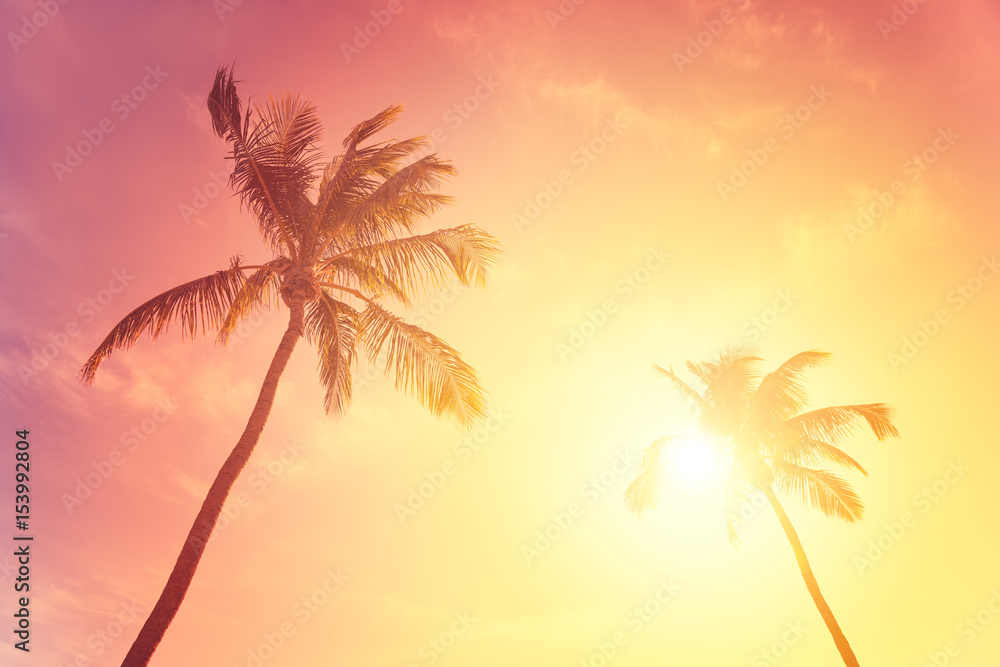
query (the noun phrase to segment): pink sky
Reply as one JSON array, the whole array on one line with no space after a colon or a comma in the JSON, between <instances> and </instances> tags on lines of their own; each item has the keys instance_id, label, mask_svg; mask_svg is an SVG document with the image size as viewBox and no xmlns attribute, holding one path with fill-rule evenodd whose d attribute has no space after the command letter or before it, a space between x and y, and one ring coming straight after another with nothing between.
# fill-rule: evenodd
<instances>
[{"instance_id":1,"label":"pink sky","mask_svg":"<svg viewBox=\"0 0 1000 667\"><path fill-rule=\"evenodd\" d=\"M427 223L434 228L474 223L501 239L506 253L486 289L431 295L407 318L422 318L478 369L495 413L478 451L382 378L358 386L352 411L339 422L324 416L313 350L303 342L294 354L260 445L234 492L244 496L239 516L210 542L194 583L152 665L244 665L265 636L289 621L295 631L265 665L431 665L426 647L465 613L476 619L434 664L579 664L620 628L628 612L673 578L681 590L613 660L622 667L672 659L691 665L747 664L799 620L808 628L786 664L837 665L839 661L773 516L754 522L739 552L729 546L717 501L677 498L657 515L638 523L619 499L632 474L620 474L590 502L580 487L660 434L690 430L689 415L649 363L679 366L751 337L770 368L803 349L830 349L834 365L810 376L815 405L885 401L897 407L903 438L885 444L859 434L848 449L871 473L856 484L869 509L862 524L844 525L789 503L822 587L865 664L917 664L955 639L962 665L984 665L1000 651L1000 620L965 640L957 627L990 599L1000 547L988 511L995 503L1000 282L987 279L959 305L954 290L988 274L998 248L997 204L1000 10L987 0L911 2L912 16L890 33L893 2L562 2L539 3L406 1L359 53L341 46L388 10L389 3L67 2L32 35L0 44L0 263L3 426L32 430L33 648L27 656L4 641L0 663L20 666L119 665L141 621L104 643L128 606L152 607L208 485L239 435L286 320L283 309L224 349L207 340L181 341L179 331L112 356L88 389L74 375L113 324L140 303L169 287L226 267L232 255L268 260L253 224L228 193L216 195L214 174L226 169L226 146L212 134L205 102L217 66L235 61L242 96L297 92L318 104L330 156L352 125L399 100L408 110L383 138L429 134L460 173L444 189L458 200ZM521 548L574 501L587 508L578 525L536 562L527 563ZM917 514L916 525L868 571L854 560L907 510ZM401 520L395 507L450 460L457 470L414 516ZM924 513L912 499L960 460L971 469ZM19 34L43 4L17 0L2 6L3 32ZM868 230L849 228L896 180L904 186ZM65 503L82 479L107 467L116 450L119 464L80 505ZM348 579L303 621L300 604L340 569ZM768 157L725 200L718 185L763 148ZM904 343L943 310L940 326L913 358L899 361ZM599 309L604 322L579 350L566 347ZM0 556L0 611L14 607L7 562ZM94 149L66 172L67 146ZM705 46L679 69L677 56L700 37ZM791 293L788 309L772 319L776 298ZM54 358L26 373L48 344Z\"/></svg>"}]
</instances>

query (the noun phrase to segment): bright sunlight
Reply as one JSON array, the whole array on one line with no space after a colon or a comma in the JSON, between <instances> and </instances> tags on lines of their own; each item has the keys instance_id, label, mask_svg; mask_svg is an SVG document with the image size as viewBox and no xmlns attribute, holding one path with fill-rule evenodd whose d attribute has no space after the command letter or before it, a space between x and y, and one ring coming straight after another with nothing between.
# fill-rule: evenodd
<instances>
[{"instance_id":1,"label":"bright sunlight","mask_svg":"<svg viewBox=\"0 0 1000 667\"><path fill-rule=\"evenodd\" d=\"M722 453L718 444L706 437L698 435L672 440L665 448L664 459L668 488L682 490L687 494L715 493L725 484L729 471L731 459Z\"/></svg>"}]
</instances>

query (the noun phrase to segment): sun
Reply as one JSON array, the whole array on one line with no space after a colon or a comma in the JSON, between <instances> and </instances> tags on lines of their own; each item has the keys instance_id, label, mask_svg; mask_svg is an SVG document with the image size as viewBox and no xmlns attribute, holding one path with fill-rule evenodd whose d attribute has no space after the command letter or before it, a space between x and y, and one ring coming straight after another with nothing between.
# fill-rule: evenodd
<instances>
[{"instance_id":1,"label":"sun","mask_svg":"<svg viewBox=\"0 0 1000 667\"><path fill-rule=\"evenodd\" d=\"M664 461L668 487L684 491L689 494L700 493L713 493L724 487L730 469L731 459L722 453L718 443L704 436L694 435L672 440L665 448Z\"/></svg>"}]
</instances>

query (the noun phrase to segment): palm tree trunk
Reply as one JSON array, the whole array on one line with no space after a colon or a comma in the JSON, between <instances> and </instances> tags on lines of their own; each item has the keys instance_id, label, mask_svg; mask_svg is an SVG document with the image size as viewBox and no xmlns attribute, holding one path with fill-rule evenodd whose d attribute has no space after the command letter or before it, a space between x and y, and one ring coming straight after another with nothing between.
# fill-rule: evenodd
<instances>
[{"instance_id":1,"label":"palm tree trunk","mask_svg":"<svg viewBox=\"0 0 1000 667\"><path fill-rule=\"evenodd\" d=\"M859 667L858 661L846 637L841 629L821 592L817 581L813 573L800 540L788 516L771 488L765 488L764 491L778 517L780 523L792 547L803 578L816 606L831 634L844 662L847 667Z\"/></svg>"},{"instance_id":2,"label":"palm tree trunk","mask_svg":"<svg viewBox=\"0 0 1000 667\"><path fill-rule=\"evenodd\" d=\"M273 403L279 379L304 328L304 305L302 299L295 299L289 305L291 311L289 323L269 367L258 397L245 429L237 444L219 471L192 526L162 593L123 661L122 667L146 667L183 601L227 497L238 476L248 461L260 437Z\"/></svg>"}]
</instances>

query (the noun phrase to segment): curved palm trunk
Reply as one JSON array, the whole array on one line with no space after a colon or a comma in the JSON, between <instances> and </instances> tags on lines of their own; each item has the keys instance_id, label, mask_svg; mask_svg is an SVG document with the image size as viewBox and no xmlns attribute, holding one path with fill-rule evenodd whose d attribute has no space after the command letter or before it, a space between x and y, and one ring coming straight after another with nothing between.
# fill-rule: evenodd
<instances>
[{"instance_id":1,"label":"curved palm trunk","mask_svg":"<svg viewBox=\"0 0 1000 667\"><path fill-rule=\"evenodd\" d=\"M858 661L846 637L841 629L821 592L817 581L812 571L800 540L789 518L771 488L766 488L764 491L782 526L795 554L801 573L814 602L831 634L844 662L847 667L859 667Z\"/></svg>"},{"instance_id":2,"label":"curved palm trunk","mask_svg":"<svg viewBox=\"0 0 1000 667\"><path fill-rule=\"evenodd\" d=\"M259 439L271 409L280 377L303 330L304 308L302 300L295 300L290 305L290 321L270 365L258 397L245 429L237 444L219 471L192 526L162 593L123 661L122 667L146 667L179 608L192 581L206 544L216 524L230 490L249 459Z\"/></svg>"}]
</instances>

